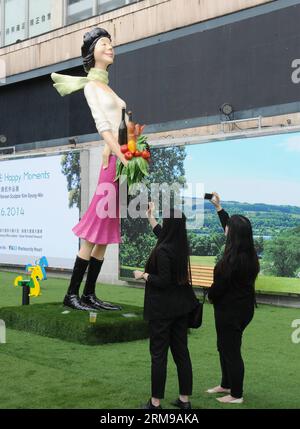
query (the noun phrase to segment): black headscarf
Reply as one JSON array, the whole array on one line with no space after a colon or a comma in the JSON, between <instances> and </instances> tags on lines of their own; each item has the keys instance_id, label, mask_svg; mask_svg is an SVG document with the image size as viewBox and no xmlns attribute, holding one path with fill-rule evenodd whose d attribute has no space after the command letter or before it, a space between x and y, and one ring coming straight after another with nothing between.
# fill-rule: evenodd
<instances>
[{"instance_id":1,"label":"black headscarf","mask_svg":"<svg viewBox=\"0 0 300 429\"><path fill-rule=\"evenodd\" d=\"M94 28L89 32L85 33L83 39L83 44L81 48L82 55L83 59L83 66L86 73L88 73L91 67L94 67L95 63L94 52L95 47L97 42L100 38L105 37L109 38L111 41L111 37L110 35L105 29L101 28Z\"/></svg>"}]
</instances>

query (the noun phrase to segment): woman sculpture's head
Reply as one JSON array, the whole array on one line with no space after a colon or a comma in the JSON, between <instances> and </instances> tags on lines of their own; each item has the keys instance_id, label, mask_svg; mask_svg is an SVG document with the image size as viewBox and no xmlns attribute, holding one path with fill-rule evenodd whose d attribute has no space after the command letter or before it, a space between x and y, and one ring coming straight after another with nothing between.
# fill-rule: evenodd
<instances>
[{"instance_id":1,"label":"woman sculpture's head","mask_svg":"<svg viewBox=\"0 0 300 429\"><path fill-rule=\"evenodd\" d=\"M92 67L98 67L106 70L114 61L114 52L113 47L111 41L111 36L105 29L101 28L95 28L90 31L84 34L83 43L81 50L82 53L84 70L85 70L87 74Z\"/></svg>"}]
</instances>

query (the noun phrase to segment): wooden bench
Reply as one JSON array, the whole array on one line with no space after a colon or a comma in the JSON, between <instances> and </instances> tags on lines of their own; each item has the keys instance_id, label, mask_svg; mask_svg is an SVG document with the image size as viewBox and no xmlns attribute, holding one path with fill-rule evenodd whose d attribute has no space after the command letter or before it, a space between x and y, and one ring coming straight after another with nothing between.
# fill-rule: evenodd
<instances>
[{"instance_id":1,"label":"wooden bench","mask_svg":"<svg viewBox=\"0 0 300 429\"><path fill-rule=\"evenodd\" d=\"M209 266L195 265L191 265L191 270L192 280L193 286L199 287L203 287L207 288L210 287L213 282L213 277L214 267Z\"/></svg>"}]
</instances>

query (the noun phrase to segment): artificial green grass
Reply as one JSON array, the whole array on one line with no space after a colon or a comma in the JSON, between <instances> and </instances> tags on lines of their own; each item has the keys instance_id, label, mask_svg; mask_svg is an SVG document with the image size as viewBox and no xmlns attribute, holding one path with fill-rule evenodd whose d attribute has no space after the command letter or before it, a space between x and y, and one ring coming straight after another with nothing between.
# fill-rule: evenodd
<instances>
[{"instance_id":1,"label":"artificial green grass","mask_svg":"<svg viewBox=\"0 0 300 429\"><path fill-rule=\"evenodd\" d=\"M61 278L48 277L48 279L40 283L42 295L38 297L30 297L30 305L54 302L62 302L68 286L69 280ZM143 306L143 296L138 289L131 289L131 292L133 300L128 297L128 289L112 285L105 285L97 283L97 295L104 301L116 302L131 305ZM0 307L13 306L19 306L22 301L22 288L13 286L15 277L20 274L0 271Z\"/></svg>"},{"instance_id":2,"label":"artificial green grass","mask_svg":"<svg viewBox=\"0 0 300 429\"><path fill-rule=\"evenodd\" d=\"M94 408L98 409L137 408L150 397L150 360L148 339L124 343L106 344L92 347L87 345L77 344L20 331L7 329L7 344L0 344L0 408ZM220 382L220 373L212 306L206 303L204 311L204 324L200 329L192 331L189 337L189 347L193 365L194 385L192 404L194 408L238 409L277 408L300 408L298 379L299 369L300 345L291 342L292 320L300 318L299 309L280 308L260 305L251 324L245 331L243 345L243 353L245 365L244 405L223 405L217 402L214 396L206 395L204 391ZM143 306L143 290L121 286L97 285L97 292L102 299L125 304ZM15 305L20 302L20 293L9 284L14 275L0 272L0 306ZM43 295L33 302L50 301L58 302L63 296L67 286L67 280L48 279L45 283ZM163 408L173 408L169 403L177 397L178 391L176 368L169 353L168 375L165 398L162 402Z\"/></svg>"},{"instance_id":3,"label":"artificial green grass","mask_svg":"<svg viewBox=\"0 0 300 429\"><path fill-rule=\"evenodd\" d=\"M7 327L34 333L45 336L83 344L96 345L108 343L132 341L133 340L148 338L148 327L143 319L142 308L134 306L122 305L122 310L118 311L97 311L97 318L95 323L90 323L89 316L89 312L83 311L78 311L64 308L61 303L50 303L46 304L41 304L13 307L0 308L0 319L5 320Z\"/></svg>"}]
</instances>

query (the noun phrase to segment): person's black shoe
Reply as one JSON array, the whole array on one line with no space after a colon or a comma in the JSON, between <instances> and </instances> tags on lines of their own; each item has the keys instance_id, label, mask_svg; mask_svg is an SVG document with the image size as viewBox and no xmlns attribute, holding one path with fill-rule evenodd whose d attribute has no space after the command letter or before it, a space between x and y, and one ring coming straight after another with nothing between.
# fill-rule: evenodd
<instances>
[{"instance_id":1,"label":"person's black shoe","mask_svg":"<svg viewBox=\"0 0 300 429\"><path fill-rule=\"evenodd\" d=\"M91 294L87 295L82 295L81 300L80 302L83 304L93 308L97 310L121 310L121 307L110 303L109 302L105 302L97 298L95 294Z\"/></svg>"},{"instance_id":2,"label":"person's black shoe","mask_svg":"<svg viewBox=\"0 0 300 429\"><path fill-rule=\"evenodd\" d=\"M64 306L77 310L92 311L96 310L94 308L82 303L81 302L79 296L74 294L70 295L66 294L64 298L63 304Z\"/></svg>"},{"instance_id":3,"label":"person's black shoe","mask_svg":"<svg viewBox=\"0 0 300 429\"><path fill-rule=\"evenodd\" d=\"M161 405L157 406L155 406L152 404L151 397L148 402L141 407L143 409L162 409Z\"/></svg>"},{"instance_id":4,"label":"person's black shoe","mask_svg":"<svg viewBox=\"0 0 300 429\"><path fill-rule=\"evenodd\" d=\"M191 403L190 401L186 402L181 401L178 397L175 402L172 403L172 405L181 409L191 409Z\"/></svg>"}]
</instances>

